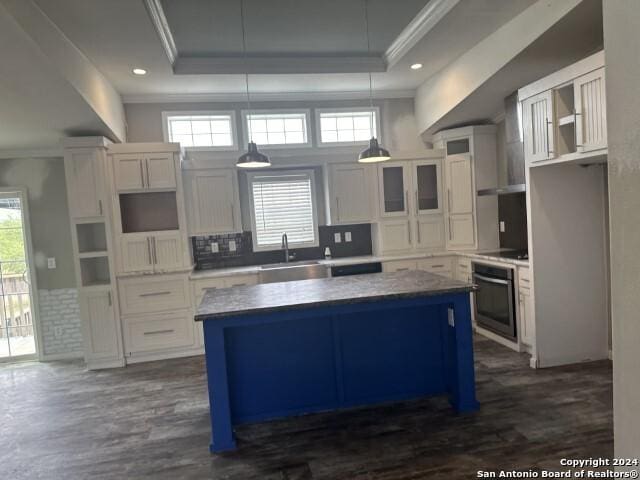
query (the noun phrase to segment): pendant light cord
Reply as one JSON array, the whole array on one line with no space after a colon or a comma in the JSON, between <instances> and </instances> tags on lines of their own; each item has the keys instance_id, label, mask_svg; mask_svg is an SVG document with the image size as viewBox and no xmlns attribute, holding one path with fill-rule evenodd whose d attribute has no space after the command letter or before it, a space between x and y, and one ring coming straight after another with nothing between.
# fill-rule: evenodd
<instances>
[{"instance_id":1,"label":"pendant light cord","mask_svg":"<svg viewBox=\"0 0 640 480\"><path fill-rule=\"evenodd\" d=\"M247 59L246 32L245 28L244 11L244 0L240 0L241 25L242 37L242 42L243 58L245 69L245 83L246 87L247 107L247 118L248 130L249 142L252 142L252 138L251 113L250 94L249 87L249 77Z\"/></svg>"},{"instance_id":2,"label":"pendant light cord","mask_svg":"<svg viewBox=\"0 0 640 480\"><path fill-rule=\"evenodd\" d=\"M368 0L364 0L365 26L366 30L367 52L369 57L371 55L370 36L369 25L368 4ZM369 95L370 105L371 111L369 116L370 120L370 129L372 137L374 137L373 118L373 108L372 85L372 73L369 69L368 76L369 74Z\"/></svg>"}]
</instances>

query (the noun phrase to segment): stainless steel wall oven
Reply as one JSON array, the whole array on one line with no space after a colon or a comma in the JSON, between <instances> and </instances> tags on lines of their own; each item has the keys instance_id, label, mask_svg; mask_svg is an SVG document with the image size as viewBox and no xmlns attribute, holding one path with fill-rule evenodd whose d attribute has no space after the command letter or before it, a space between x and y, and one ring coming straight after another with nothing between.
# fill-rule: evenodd
<instances>
[{"instance_id":1,"label":"stainless steel wall oven","mask_svg":"<svg viewBox=\"0 0 640 480\"><path fill-rule=\"evenodd\" d=\"M473 263L473 281L478 285L478 289L475 293L475 307L476 321L479 326L511 340L517 341L516 312L514 281L514 272L512 268L494 266L478 263Z\"/></svg>"}]
</instances>

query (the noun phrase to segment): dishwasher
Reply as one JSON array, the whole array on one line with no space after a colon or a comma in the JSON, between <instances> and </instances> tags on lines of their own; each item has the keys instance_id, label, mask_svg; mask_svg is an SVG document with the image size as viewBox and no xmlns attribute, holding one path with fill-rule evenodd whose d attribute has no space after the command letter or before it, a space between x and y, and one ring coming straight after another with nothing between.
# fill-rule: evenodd
<instances>
[{"instance_id":1,"label":"dishwasher","mask_svg":"<svg viewBox=\"0 0 640 480\"><path fill-rule=\"evenodd\" d=\"M354 275L369 274L378 273L382 272L382 264L379 262L369 262L371 263L354 264L350 265L338 266L331 267L331 277L337 277Z\"/></svg>"}]
</instances>

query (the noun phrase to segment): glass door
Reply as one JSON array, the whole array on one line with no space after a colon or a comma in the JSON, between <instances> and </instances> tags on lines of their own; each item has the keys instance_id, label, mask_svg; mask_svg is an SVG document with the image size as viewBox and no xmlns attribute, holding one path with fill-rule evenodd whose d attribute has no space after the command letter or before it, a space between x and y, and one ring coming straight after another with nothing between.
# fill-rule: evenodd
<instances>
[{"instance_id":1,"label":"glass door","mask_svg":"<svg viewBox=\"0 0 640 480\"><path fill-rule=\"evenodd\" d=\"M21 192L13 192L9 193L1 192L0 197L0 360L9 360L36 356L37 352L34 324L34 313L31 291L31 282L23 213L24 206Z\"/></svg>"},{"instance_id":2,"label":"glass door","mask_svg":"<svg viewBox=\"0 0 640 480\"><path fill-rule=\"evenodd\" d=\"M407 180L407 170L403 164L386 164L380 167L379 175L380 183L380 188L381 214L384 216L404 216L408 215L408 208L409 194L408 190L409 184Z\"/></svg>"},{"instance_id":3,"label":"glass door","mask_svg":"<svg viewBox=\"0 0 640 480\"><path fill-rule=\"evenodd\" d=\"M441 178L440 163L437 161L420 161L414 163L415 194L416 212L419 214L442 213L441 198Z\"/></svg>"}]
</instances>

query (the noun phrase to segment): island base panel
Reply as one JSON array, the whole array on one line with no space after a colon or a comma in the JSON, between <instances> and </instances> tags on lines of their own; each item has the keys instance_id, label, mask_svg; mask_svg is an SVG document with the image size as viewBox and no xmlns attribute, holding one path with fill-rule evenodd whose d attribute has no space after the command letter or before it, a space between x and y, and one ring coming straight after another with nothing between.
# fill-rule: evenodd
<instances>
[{"instance_id":1,"label":"island base panel","mask_svg":"<svg viewBox=\"0 0 640 480\"><path fill-rule=\"evenodd\" d=\"M234 449L233 425L308 413L444 394L448 395L452 406L458 413L476 410L469 298L468 293L415 299L377 302L216 319L205 321L205 342L211 411L212 435L211 452L217 452Z\"/></svg>"}]
</instances>

